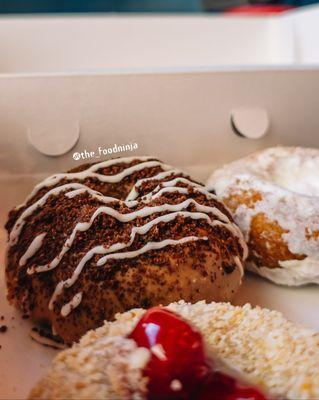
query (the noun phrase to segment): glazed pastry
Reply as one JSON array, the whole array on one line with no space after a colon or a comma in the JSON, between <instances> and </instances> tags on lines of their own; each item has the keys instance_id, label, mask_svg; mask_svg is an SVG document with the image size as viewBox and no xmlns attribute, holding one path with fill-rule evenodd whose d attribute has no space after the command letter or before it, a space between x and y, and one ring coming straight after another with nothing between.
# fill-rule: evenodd
<instances>
[{"instance_id":1,"label":"glazed pastry","mask_svg":"<svg viewBox=\"0 0 319 400\"><path fill-rule=\"evenodd\" d=\"M319 282L319 150L293 147L274 147L233 162L214 172L209 179L207 185L208 190L214 190L218 197L224 201L231 211L235 220L243 231L249 247L249 258L246 265L249 269L274 282L287 285L300 285Z\"/></svg>"},{"instance_id":2,"label":"glazed pastry","mask_svg":"<svg viewBox=\"0 0 319 400\"><path fill-rule=\"evenodd\" d=\"M319 334L287 322L279 312L249 306L235 307L227 303L211 303L199 302L191 305L181 301L164 308L157 307L148 311L137 309L117 315L115 322L106 322L101 328L89 332L76 344L56 357L50 370L31 392L30 399L96 399L133 398L166 399L229 400L248 399L252 400L279 399L319 399Z\"/></svg>"},{"instance_id":3,"label":"glazed pastry","mask_svg":"<svg viewBox=\"0 0 319 400\"><path fill-rule=\"evenodd\" d=\"M201 185L192 180L181 172L151 157L132 157L115 159L91 165L84 165L69 172L52 176L37 185L24 204L12 211L6 226L9 234L6 274L9 301L13 303L36 322L51 325L55 334L59 335L68 345L77 340L88 330L102 325L105 319L110 320L117 313L136 307L148 307L159 304L166 304L181 299L193 302L203 299L210 301L229 301L236 292L240 284L243 272L242 263L247 251L241 232L221 203Z\"/></svg>"}]
</instances>

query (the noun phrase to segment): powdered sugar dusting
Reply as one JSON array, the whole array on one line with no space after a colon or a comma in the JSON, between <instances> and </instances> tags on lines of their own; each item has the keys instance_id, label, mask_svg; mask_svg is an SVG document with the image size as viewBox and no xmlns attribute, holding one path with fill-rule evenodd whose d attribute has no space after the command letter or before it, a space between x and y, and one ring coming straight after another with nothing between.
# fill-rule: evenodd
<instances>
[{"instance_id":1,"label":"powdered sugar dusting","mask_svg":"<svg viewBox=\"0 0 319 400\"><path fill-rule=\"evenodd\" d=\"M234 162L214 172L209 179L207 185L209 189L213 188L221 198L226 198L246 191L250 193L257 192L261 194L261 200L257 200L253 205L240 205L234 213L234 218L244 233L246 241L249 237L251 221L256 214L264 213L269 219L277 222L287 232L281 235L291 253L307 256L311 261L312 268L309 268L309 261L306 269L307 279L310 282L318 280L319 258L319 150L311 149L277 147L269 149ZM285 273L280 278L280 283L286 283ZM286 268L286 263L281 263L281 268ZM299 269L300 263L296 263L295 267ZM291 267L287 272L288 276L291 272ZM303 277L301 284L306 283Z\"/></svg>"}]
</instances>

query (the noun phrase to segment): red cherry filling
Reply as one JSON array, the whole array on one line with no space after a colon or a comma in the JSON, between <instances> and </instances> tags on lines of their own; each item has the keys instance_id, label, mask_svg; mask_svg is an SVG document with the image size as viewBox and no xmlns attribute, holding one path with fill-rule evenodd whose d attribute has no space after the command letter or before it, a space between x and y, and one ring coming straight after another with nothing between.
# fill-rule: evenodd
<instances>
[{"instance_id":1,"label":"red cherry filling","mask_svg":"<svg viewBox=\"0 0 319 400\"><path fill-rule=\"evenodd\" d=\"M206 363L202 340L200 333L191 328L188 323L171 312L159 307L150 309L141 319L129 337L135 340L140 347L144 347L151 349L152 355L151 359L144 372L149 379L149 391L151 399L159 397L164 398L170 397L187 398L189 393L192 393L198 383L208 375L209 369Z\"/></svg>"},{"instance_id":2,"label":"red cherry filling","mask_svg":"<svg viewBox=\"0 0 319 400\"><path fill-rule=\"evenodd\" d=\"M211 371L209 377L203 384L201 388L195 395L193 398L197 400L266 400L264 396L260 392L254 388L240 385L235 379L225 374L218 372Z\"/></svg>"},{"instance_id":3,"label":"red cherry filling","mask_svg":"<svg viewBox=\"0 0 319 400\"><path fill-rule=\"evenodd\" d=\"M211 362L208 364L205 354L203 342L201 334L190 326L187 322L172 312L160 307L154 307L147 311L139 321L134 329L128 337L136 341L139 347L145 347L151 350L151 358L144 371L144 375L149 378L148 387L149 399L169 399L228 400L267 400L260 392L253 388L239 385L235 379L212 369Z\"/></svg>"}]
</instances>

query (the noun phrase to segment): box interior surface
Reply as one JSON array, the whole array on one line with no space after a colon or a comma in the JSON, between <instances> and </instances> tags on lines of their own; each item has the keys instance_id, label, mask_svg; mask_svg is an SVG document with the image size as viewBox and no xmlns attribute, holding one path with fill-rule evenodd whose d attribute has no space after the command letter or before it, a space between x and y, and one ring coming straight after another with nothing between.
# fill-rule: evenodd
<instances>
[{"instance_id":1,"label":"box interior surface","mask_svg":"<svg viewBox=\"0 0 319 400\"><path fill-rule=\"evenodd\" d=\"M68 18L28 19L0 19L0 48L3 56L0 62L0 181L3 192L0 198L0 223L3 228L9 209L22 202L34 185L43 177L92 160L74 161L72 153L111 147L115 144L138 143L138 151L112 155L148 154L156 156L191 173L195 178L204 182L213 169L225 163L260 149L278 144L319 147L317 94L319 90L319 55L313 35L316 25L310 10L281 17L265 18L251 18L247 24L240 18L196 17L180 17L178 25L173 17L146 19L123 18L109 17L74 18L69 26ZM44 373L57 351L40 346L29 338L29 331L33 325L7 304L5 297L4 269L2 267L0 281L0 309L9 328L7 333L1 336L0 363L1 399L23 399L37 379ZM319 330L318 310L319 300L317 287L287 288L278 286L248 274L235 301L239 305L246 302L282 311L287 318ZM245 108L253 111L256 107L266 111L270 124L266 135L257 140L246 139L236 135L231 127L231 110ZM36 132L45 137L49 146L71 133L71 129L79 129L79 139L73 148L60 156L50 158L38 151L30 141L30 132ZM247 67L266 66L274 68L256 71L223 71L222 67L228 64ZM159 68L167 71L155 72L118 73L120 68ZM1 265L4 265L6 234L2 227L0 231ZM121 38L119 51L114 40L116 35ZM182 67L196 68L197 72L185 72ZM198 28L200 40L192 33ZM247 39L244 46L239 46L243 37ZM150 40L144 41L146 31ZM182 41L189 44L185 47L181 46ZM199 67L209 67L204 71Z\"/></svg>"},{"instance_id":2,"label":"box interior surface","mask_svg":"<svg viewBox=\"0 0 319 400\"><path fill-rule=\"evenodd\" d=\"M58 351L41 345L33 341L29 335L33 325L30 320L23 320L20 313L7 303L5 296L6 291L5 286L4 272L2 267L0 279L0 305L1 313L4 317L3 323L8 326L8 331L1 336L0 377L1 382L0 399L25 399L32 387L44 374L49 367L53 358ZM319 331L319 322L317 316L317 311L319 306L318 287L312 286L293 288L281 287L268 282L261 278L247 274L238 294L234 300L234 304L242 305L248 302L252 304L280 311L289 319L293 321L315 329ZM5 181L5 186L13 205L17 203L16 198L20 201L27 191L26 189L33 186L34 182L38 178L34 177L27 179L16 178ZM6 234L2 227L0 233L0 253L1 265L4 265ZM189 171L196 170L196 166L190 166ZM211 171L201 170L205 175ZM17 184L21 190L17 193ZM3 210L1 210L3 218Z\"/></svg>"},{"instance_id":3,"label":"box interior surface","mask_svg":"<svg viewBox=\"0 0 319 400\"><path fill-rule=\"evenodd\" d=\"M33 325L30 321L22 319L18 311L9 306L5 298L5 291L4 272L2 267L0 282L0 304L1 312L5 317L4 323L8 325L9 329L7 333L1 337L0 378L1 383L0 399L24 399L31 388L40 377L45 373L57 351L40 345L32 341L28 334ZM266 282L264 279L247 274L239 293L235 299L235 304L243 304L247 302L283 312L286 317L294 321L319 330L319 321L317 317L317 312L319 305L318 288L314 286L295 288L282 287ZM209 137L193 138L197 141L202 140L203 147L208 146L211 156L211 163L201 163L201 152L192 144L185 140L181 140L182 134L174 138L174 151L164 151L173 143L162 143L159 152L162 158L174 164L174 153L178 155L177 159L183 164L184 169L193 174L196 178L204 181L212 170L218 165L240 155L245 155L249 150L256 149L275 144L281 139L287 144L296 144L296 141L288 136L285 140L273 130L269 136L258 141L253 141L237 137L229 129L227 141L231 141L231 147L225 147L221 135L212 133ZM8 209L21 202L33 186L45 173L41 172L41 168L46 171L54 168L51 162L58 164L55 170L64 169L76 164L69 153L58 162L58 157L53 160L41 155L41 162L34 167L32 157L25 158L26 153L21 152L17 158L11 158L11 166L13 171L17 160L34 173L22 174L20 169L9 175L2 172L1 181L5 189L6 199L2 196L1 213L1 225L5 220ZM150 153L157 154L153 136L143 144L144 135L134 139L142 145L138 153ZM1 264L4 265L4 259L6 235L2 227L0 231L1 249ZM309 138L303 141L318 146L318 138ZM13 151L15 144L13 138L10 146L6 146L6 151ZM90 136L90 140L95 144L99 143L99 139ZM193 155L187 160L190 145L192 149ZM104 143L109 144L108 140L104 137ZM245 151L240 147L245 145ZM79 151L81 145L77 144ZM167 140L167 137L161 139ZM126 155L135 155L130 153Z\"/></svg>"}]
</instances>

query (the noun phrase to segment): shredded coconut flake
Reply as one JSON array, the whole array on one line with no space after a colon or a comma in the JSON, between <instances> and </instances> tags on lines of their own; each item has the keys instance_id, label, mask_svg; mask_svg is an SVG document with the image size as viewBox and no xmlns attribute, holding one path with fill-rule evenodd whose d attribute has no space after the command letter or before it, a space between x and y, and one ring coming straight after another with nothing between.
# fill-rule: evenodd
<instances>
[{"instance_id":1,"label":"shredded coconut flake","mask_svg":"<svg viewBox=\"0 0 319 400\"><path fill-rule=\"evenodd\" d=\"M173 391L181 391L182 387L182 383L177 379L175 379L171 382L170 386Z\"/></svg>"},{"instance_id":2,"label":"shredded coconut flake","mask_svg":"<svg viewBox=\"0 0 319 400\"><path fill-rule=\"evenodd\" d=\"M253 308L248 304L242 307L236 307L226 303L211 303L199 302L194 305L182 301L170 304L167 308L177 313L194 325L202 333L208 354L217 362L221 362L231 371L235 372L239 379L256 386L266 394L268 398L305 399L319 398L319 334L289 322L278 312L260 308ZM115 322L105 322L104 326L94 331L90 331L81 339L80 343L59 354L47 376L33 389L30 398L91 398L102 399L118 397L145 398L147 394L147 379L143 377L143 369L148 361L151 352L141 354L134 341L126 337L146 310L136 309L122 314L118 314Z\"/></svg>"}]
</instances>

